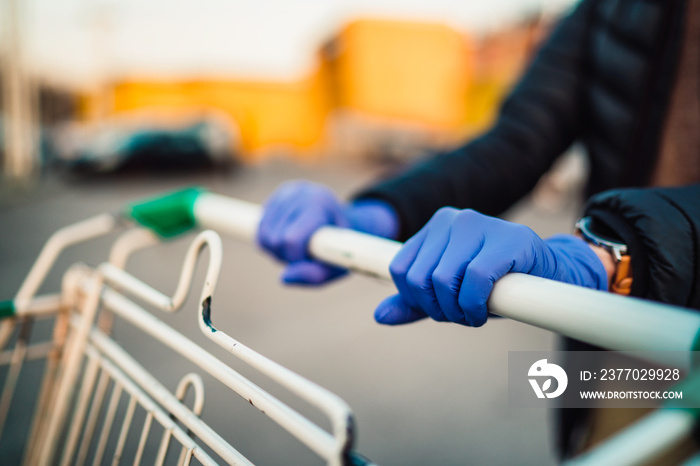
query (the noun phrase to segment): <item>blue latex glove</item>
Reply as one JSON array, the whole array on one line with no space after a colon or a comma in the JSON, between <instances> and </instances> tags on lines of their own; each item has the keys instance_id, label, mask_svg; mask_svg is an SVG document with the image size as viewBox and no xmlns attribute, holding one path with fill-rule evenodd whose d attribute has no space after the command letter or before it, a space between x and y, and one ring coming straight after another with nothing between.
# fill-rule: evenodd
<instances>
[{"instance_id":1,"label":"blue latex glove","mask_svg":"<svg viewBox=\"0 0 700 466\"><path fill-rule=\"evenodd\" d=\"M399 293L382 301L375 311L375 319L380 323L392 325L407 323L428 317L438 321L449 321L477 328L486 322L488 313L486 305L495 281L510 272L520 272L595 289L607 290L607 274L599 258L583 240L571 235L559 235L543 240L527 227L480 214L474 211L445 208L439 210L419 232L407 241L391 263L390 270Z\"/></svg>"},{"instance_id":2,"label":"blue latex glove","mask_svg":"<svg viewBox=\"0 0 700 466\"><path fill-rule=\"evenodd\" d=\"M272 194L265 204L264 211L257 233L257 241L260 246L281 261L289 263L282 275L283 282L290 284L313 285L321 284L345 274L347 270L312 261L308 254L307 249L310 238L317 229L323 226L332 225L356 230L389 238L395 237L398 232L398 217L392 208L386 203L376 200L362 200L349 204L342 203L328 187L306 181L295 181L285 183Z\"/></svg>"}]
</instances>

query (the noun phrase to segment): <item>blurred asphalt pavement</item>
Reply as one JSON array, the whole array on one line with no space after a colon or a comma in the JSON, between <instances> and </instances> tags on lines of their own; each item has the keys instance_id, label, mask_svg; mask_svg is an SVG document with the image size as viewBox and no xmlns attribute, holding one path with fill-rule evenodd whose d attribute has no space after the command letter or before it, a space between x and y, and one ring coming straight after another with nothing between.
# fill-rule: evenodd
<instances>
[{"instance_id":1,"label":"blurred asphalt pavement","mask_svg":"<svg viewBox=\"0 0 700 466\"><path fill-rule=\"evenodd\" d=\"M281 267L253 246L224 238L224 266L213 302L213 322L239 341L338 394L353 408L356 418L359 451L381 465L479 465L506 464L539 465L553 464L551 412L507 407L507 356L509 350L548 350L557 343L552 333L510 321L494 319L478 329L428 321L392 328L378 326L371 317L376 304L393 291L391 286L356 275L319 289L297 289L281 286L278 277ZM227 173L198 173L187 175L111 177L78 182L45 175L34 191L20 195L1 189L0 209L0 299L11 299L47 238L58 228L101 212L120 210L126 202L189 185L202 185L216 192L259 203L283 180L306 178L332 185L342 196L353 192L376 176L377 170L356 165L343 167L333 163L303 166L277 160L258 166L237 168ZM245 401L215 381L205 378L208 389L203 418L254 462L265 465L320 464L317 458ZM116 320L114 337L172 389L192 365L160 347L124 322ZM168 294L174 290L187 240L179 240L137 255L126 268ZM158 316L276 395L285 393L200 336L194 315L201 281L197 281L185 308L176 314ZM541 235L570 231L577 211L557 215L544 213L524 202L506 217L527 224ZM61 259L57 271L51 275L43 291L58 291L62 270L77 260L95 265L104 260L112 237L70 249ZM29 413L19 401L13 406L7 438L0 445L2 464L15 464ZM291 397L283 397L318 420L323 418ZM38 382L25 377L20 382L26 391Z\"/></svg>"}]
</instances>

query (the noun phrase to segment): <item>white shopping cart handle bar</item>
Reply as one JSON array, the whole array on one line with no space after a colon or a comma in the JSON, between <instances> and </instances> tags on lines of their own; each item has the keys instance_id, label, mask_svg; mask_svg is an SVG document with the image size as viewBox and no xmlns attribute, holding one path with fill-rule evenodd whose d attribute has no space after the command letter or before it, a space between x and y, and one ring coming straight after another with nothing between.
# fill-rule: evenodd
<instances>
[{"instance_id":1,"label":"white shopping cart handle bar","mask_svg":"<svg viewBox=\"0 0 700 466\"><path fill-rule=\"evenodd\" d=\"M620 296L513 272L497 282L488 303L489 312L542 328L609 349L623 351L658 351L658 362L686 369L691 367L692 351L698 349L700 329L700 314L685 309L644 300ZM194 188L190 188L131 205L127 214L139 223L152 229L162 236L172 236L195 227L211 229L247 241L253 242L263 209L258 205ZM330 226L319 229L312 238L309 247L311 256L321 261L390 281L389 264L403 244L354 231Z\"/></svg>"}]
</instances>

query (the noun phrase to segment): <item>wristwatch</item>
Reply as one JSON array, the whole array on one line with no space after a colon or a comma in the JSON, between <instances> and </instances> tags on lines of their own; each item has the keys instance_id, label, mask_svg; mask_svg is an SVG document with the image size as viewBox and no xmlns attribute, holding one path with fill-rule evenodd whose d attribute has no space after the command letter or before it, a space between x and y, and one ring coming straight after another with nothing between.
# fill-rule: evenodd
<instances>
[{"instance_id":1,"label":"wristwatch","mask_svg":"<svg viewBox=\"0 0 700 466\"><path fill-rule=\"evenodd\" d=\"M613 257L616 267L611 286L611 291L617 294L626 295L630 295L633 278L632 275L631 260L627 245L614 238L599 233L594 231L593 221L591 217L583 217L576 222L576 229L587 242L600 247L608 251Z\"/></svg>"}]
</instances>

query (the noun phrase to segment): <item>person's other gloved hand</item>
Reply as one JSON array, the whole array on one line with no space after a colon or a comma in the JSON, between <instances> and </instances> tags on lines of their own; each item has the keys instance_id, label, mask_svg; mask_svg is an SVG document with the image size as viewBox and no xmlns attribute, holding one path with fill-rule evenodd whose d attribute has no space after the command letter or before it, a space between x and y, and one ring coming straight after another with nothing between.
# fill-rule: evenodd
<instances>
[{"instance_id":1,"label":"person's other gloved hand","mask_svg":"<svg viewBox=\"0 0 700 466\"><path fill-rule=\"evenodd\" d=\"M480 214L474 211L445 208L439 210L419 232L407 241L391 263L390 271L399 293L382 301L375 311L376 322L392 325L407 323L428 317L438 321L449 321L477 328L486 322L488 313L486 305L495 281L510 272L520 272L595 289L608 290L607 274L599 258L583 240L571 235L559 235L543 240L527 227Z\"/></svg>"},{"instance_id":2,"label":"person's other gloved hand","mask_svg":"<svg viewBox=\"0 0 700 466\"><path fill-rule=\"evenodd\" d=\"M347 273L344 269L313 261L308 254L307 248L310 238L318 228L330 225L352 229L389 238L395 237L398 231L398 217L389 205L381 201L367 199L348 204L341 202L328 187L306 181L295 181L285 183L272 194L265 204L263 215L257 231L257 241L260 246L281 261L289 263L281 277L284 282L290 284L315 285L324 283Z\"/></svg>"}]
</instances>

